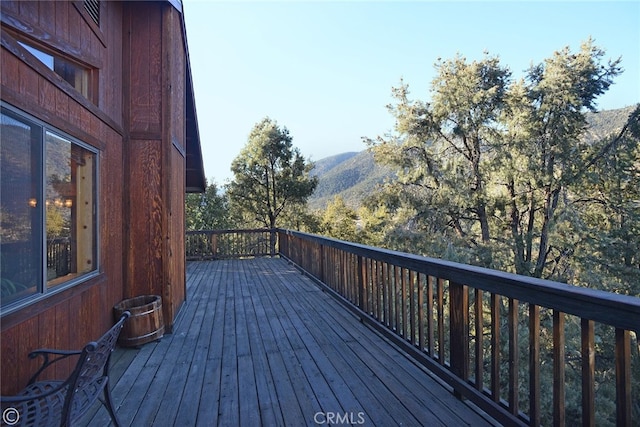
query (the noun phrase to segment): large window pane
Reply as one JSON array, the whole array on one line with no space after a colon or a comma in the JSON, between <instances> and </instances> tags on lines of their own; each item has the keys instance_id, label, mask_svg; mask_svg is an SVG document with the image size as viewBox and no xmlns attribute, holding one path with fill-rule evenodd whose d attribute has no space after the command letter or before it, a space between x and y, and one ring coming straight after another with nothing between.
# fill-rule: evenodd
<instances>
[{"instance_id":1,"label":"large window pane","mask_svg":"<svg viewBox=\"0 0 640 427\"><path fill-rule=\"evenodd\" d=\"M95 154L54 133L47 131L45 136L46 146L46 192L47 280L48 287L55 286L79 275L95 270L96 266L95 205Z\"/></svg>"},{"instance_id":2,"label":"large window pane","mask_svg":"<svg viewBox=\"0 0 640 427\"><path fill-rule=\"evenodd\" d=\"M3 111L1 116L0 143L0 279L2 306L38 292L42 281L42 209L40 205L42 184L41 128L8 112Z\"/></svg>"},{"instance_id":3,"label":"large window pane","mask_svg":"<svg viewBox=\"0 0 640 427\"><path fill-rule=\"evenodd\" d=\"M1 306L3 314L19 308L45 294L78 283L83 276L97 271L97 215L96 211L97 169L98 155L89 146L66 135L40 121L3 104L0 139L0 261Z\"/></svg>"}]
</instances>

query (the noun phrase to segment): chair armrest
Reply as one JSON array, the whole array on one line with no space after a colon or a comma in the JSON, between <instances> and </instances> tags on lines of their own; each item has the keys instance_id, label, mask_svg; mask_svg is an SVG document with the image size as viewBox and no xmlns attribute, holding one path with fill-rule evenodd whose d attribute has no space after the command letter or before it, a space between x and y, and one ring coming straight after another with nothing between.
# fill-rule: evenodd
<instances>
[{"instance_id":1,"label":"chair armrest","mask_svg":"<svg viewBox=\"0 0 640 427\"><path fill-rule=\"evenodd\" d=\"M74 355L79 355L83 352L79 351L67 350L41 349L39 349L29 353L28 357L31 359L34 359L39 356L42 356L44 360L41 366L31 378L29 379L28 384L29 385L33 384L41 373L48 367L58 361ZM50 360L49 355L58 356Z\"/></svg>"},{"instance_id":2,"label":"chair armrest","mask_svg":"<svg viewBox=\"0 0 640 427\"><path fill-rule=\"evenodd\" d=\"M81 354L81 351L77 350L66 350L46 349L38 349L29 353L28 357L32 359L37 357L39 355L52 354L59 355L63 355L62 359L63 358L68 356Z\"/></svg>"},{"instance_id":3,"label":"chair armrest","mask_svg":"<svg viewBox=\"0 0 640 427\"><path fill-rule=\"evenodd\" d=\"M57 394L62 390L68 387L68 382L64 381L55 386L36 387L35 389L31 390L29 394L26 394L26 389L22 391L22 394L11 396L0 396L0 403L2 403L3 408L9 404L9 405L33 401L42 400L51 395Z\"/></svg>"}]
</instances>

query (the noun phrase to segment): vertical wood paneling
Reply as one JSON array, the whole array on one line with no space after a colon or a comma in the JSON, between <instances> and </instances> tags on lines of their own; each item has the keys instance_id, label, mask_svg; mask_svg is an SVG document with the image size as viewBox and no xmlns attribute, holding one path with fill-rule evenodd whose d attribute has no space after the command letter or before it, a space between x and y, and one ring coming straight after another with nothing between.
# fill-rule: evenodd
<instances>
[{"instance_id":1,"label":"vertical wood paneling","mask_svg":"<svg viewBox=\"0 0 640 427\"><path fill-rule=\"evenodd\" d=\"M71 323L71 319L69 307L69 299L56 305L55 310L55 344L53 348L67 350L71 349L70 340L70 328L79 328L76 322ZM70 360L69 358L55 364L55 370L56 378L64 378L70 371ZM52 324L47 327L51 328Z\"/></svg>"},{"instance_id":2,"label":"vertical wood paneling","mask_svg":"<svg viewBox=\"0 0 640 427\"><path fill-rule=\"evenodd\" d=\"M131 182L136 184L130 186L129 191L130 214L129 220L130 234L129 249L130 253L129 264L130 278L124 293L127 298L142 295L155 294L162 295L163 267L162 263L163 245L163 231L162 226L163 204L161 197L161 149L159 141L130 141L130 176Z\"/></svg>"},{"instance_id":3,"label":"vertical wood paneling","mask_svg":"<svg viewBox=\"0 0 640 427\"><path fill-rule=\"evenodd\" d=\"M56 16L55 10L56 8L55 2L43 1L37 3L39 9L38 12L39 17L38 24L40 28L48 33L55 34L56 32L56 20L51 18Z\"/></svg>"},{"instance_id":4,"label":"vertical wood paneling","mask_svg":"<svg viewBox=\"0 0 640 427\"><path fill-rule=\"evenodd\" d=\"M45 311L38 316L37 342L37 344L32 350L39 348L49 348L56 349L58 344L58 340L56 328L56 308L55 306ZM43 379L55 379L57 378L55 370L49 368L48 372L42 373L44 374ZM23 379L27 380L28 376ZM69 348L61 348L64 350Z\"/></svg>"},{"instance_id":5,"label":"vertical wood paneling","mask_svg":"<svg viewBox=\"0 0 640 427\"><path fill-rule=\"evenodd\" d=\"M26 357L27 352L19 346L19 339L22 335L20 330L21 324L2 333L2 339L0 342L0 348L2 356L2 380L0 384L3 395L10 395L15 393L25 386L22 383L27 381L20 381L21 379L19 370L22 362L22 357ZM30 332L34 335L37 335L37 329Z\"/></svg>"},{"instance_id":6,"label":"vertical wood paneling","mask_svg":"<svg viewBox=\"0 0 640 427\"><path fill-rule=\"evenodd\" d=\"M1 82L4 87L9 87L15 83L15 78L19 73L20 62L15 56L11 54L3 47L1 50L2 70L1 75Z\"/></svg>"},{"instance_id":7,"label":"vertical wood paneling","mask_svg":"<svg viewBox=\"0 0 640 427\"><path fill-rule=\"evenodd\" d=\"M70 121L70 117L69 106L70 102L69 98L63 91L55 90L55 108L57 116L61 119L66 121Z\"/></svg>"},{"instance_id":8,"label":"vertical wood paneling","mask_svg":"<svg viewBox=\"0 0 640 427\"><path fill-rule=\"evenodd\" d=\"M37 75L32 69L24 67L20 67L18 73L19 77L18 84L17 88L19 93L24 99L26 103L34 104L38 105L39 93L37 89L39 80Z\"/></svg>"},{"instance_id":9,"label":"vertical wood paneling","mask_svg":"<svg viewBox=\"0 0 640 427\"><path fill-rule=\"evenodd\" d=\"M102 2L102 28L106 49L71 2L39 2L1 1L2 13L9 13L28 23L39 33L53 37L40 37L42 44L55 43L54 50L80 53L100 63L98 107L112 123L76 101L45 76L41 76L29 66L3 48L2 53L1 81L18 107L42 119L38 111L56 118L56 126L81 138L84 133L99 142L100 176L99 180L100 270L104 275L78 293L77 289L60 294L11 317L8 327L3 316L2 347L2 391L16 391L35 369L22 361L20 370L11 368L11 360L39 347L78 349L89 340L97 338L112 322L112 306L124 297L124 271L133 286L129 293L159 293L167 280L172 287L171 303L174 311L184 297L184 246L183 223L184 171L183 158L168 158L173 138L185 153L185 59L180 14L167 3L155 2L134 3ZM136 231L131 239L123 238L125 199L135 213L133 218L127 215L127 223ZM132 153L124 153L123 134L130 130L146 133L132 142ZM132 182L133 193L127 193L124 164L132 159L131 172L126 178ZM163 57L168 62L163 70L162 31L167 31L170 43ZM170 92L172 103L166 107L167 117L161 116L165 90ZM162 13L167 10L170 14L165 27ZM135 268L127 263L133 259L141 262ZM175 227L170 231L166 221L175 221ZM124 255L132 243L133 256ZM167 253L176 254L174 262L167 258ZM62 366L57 373L68 374ZM134 31L129 45L129 29ZM132 122L131 129L127 129L125 122ZM140 212L140 206L152 207ZM130 87L134 92L123 95ZM113 123L125 129L114 129ZM162 182L161 173L168 173ZM170 244L163 243L169 237Z\"/></svg>"},{"instance_id":10,"label":"vertical wood paneling","mask_svg":"<svg viewBox=\"0 0 640 427\"><path fill-rule=\"evenodd\" d=\"M18 368L18 373L17 380L20 388L26 386L26 382L37 370L41 364L41 360L29 359L28 354L32 351L42 347L40 340L41 333L39 327L39 318L35 316L20 324L19 344L13 351L17 350ZM3 383L5 370L3 366ZM3 352L3 365L4 363L4 355L7 354Z\"/></svg>"},{"instance_id":11,"label":"vertical wood paneling","mask_svg":"<svg viewBox=\"0 0 640 427\"><path fill-rule=\"evenodd\" d=\"M69 15L68 17L70 3L66 2L56 2L54 15L55 17L55 28L54 33L58 38L67 40L69 36Z\"/></svg>"},{"instance_id":12,"label":"vertical wood paneling","mask_svg":"<svg viewBox=\"0 0 640 427\"><path fill-rule=\"evenodd\" d=\"M32 1L18 1L19 5L19 14L21 18L28 22L37 23L39 22L39 7L38 2Z\"/></svg>"},{"instance_id":13,"label":"vertical wood paneling","mask_svg":"<svg viewBox=\"0 0 640 427\"><path fill-rule=\"evenodd\" d=\"M91 337L90 331L91 325L83 320L91 317L83 317L89 314L82 312L83 307L82 303L83 295L92 292L90 290L80 295L77 295L69 300L67 319L68 324L72 325L69 329L69 338L67 346L70 349L76 346L72 343L86 343L98 337ZM93 308L99 307L101 305L97 305Z\"/></svg>"},{"instance_id":14,"label":"vertical wood paneling","mask_svg":"<svg viewBox=\"0 0 640 427\"><path fill-rule=\"evenodd\" d=\"M50 112L54 114L56 113L55 106L55 94L57 91L47 80L41 77L38 77L38 103Z\"/></svg>"},{"instance_id":15,"label":"vertical wood paneling","mask_svg":"<svg viewBox=\"0 0 640 427\"><path fill-rule=\"evenodd\" d=\"M162 23L160 7L150 7L148 2L138 2L127 5L131 10L129 15L130 23L128 30L130 34L131 51L129 55L130 67L130 131L154 134L160 134L162 130L161 126L162 116L162 99L161 88L162 74L161 57Z\"/></svg>"}]
</instances>

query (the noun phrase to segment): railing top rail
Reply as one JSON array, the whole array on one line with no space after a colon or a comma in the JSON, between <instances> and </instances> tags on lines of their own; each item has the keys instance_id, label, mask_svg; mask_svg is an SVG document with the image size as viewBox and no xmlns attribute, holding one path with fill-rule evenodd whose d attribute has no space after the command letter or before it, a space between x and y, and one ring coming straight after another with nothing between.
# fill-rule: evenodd
<instances>
[{"instance_id":1,"label":"railing top rail","mask_svg":"<svg viewBox=\"0 0 640 427\"><path fill-rule=\"evenodd\" d=\"M275 231L267 228L257 228L253 229L227 229L205 230L187 230L186 233L187 235L194 234L218 234L241 233L256 233L260 232L261 233Z\"/></svg>"},{"instance_id":2,"label":"railing top rail","mask_svg":"<svg viewBox=\"0 0 640 427\"><path fill-rule=\"evenodd\" d=\"M563 312L624 329L640 332L640 298L525 276L433 258L374 247L291 230L279 229L277 231L326 246L342 250L367 258L379 260L393 265L494 293L510 298Z\"/></svg>"}]
</instances>

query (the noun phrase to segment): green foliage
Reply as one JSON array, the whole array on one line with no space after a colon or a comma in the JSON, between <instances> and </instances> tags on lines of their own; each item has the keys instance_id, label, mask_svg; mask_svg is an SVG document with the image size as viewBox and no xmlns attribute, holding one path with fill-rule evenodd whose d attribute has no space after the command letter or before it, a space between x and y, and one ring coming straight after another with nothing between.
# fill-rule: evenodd
<instances>
[{"instance_id":1,"label":"green foliage","mask_svg":"<svg viewBox=\"0 0 640 427\"><path fill-rule=\"evenodd\" d=\"M233 228L233 223L229 210L229 204L225 194L220 194L217 186L214 182L206 186L205 193L201 194L187 194L185 201L185 217L187 230L211 230Z\"/></svg>"},{"instance_id":2,"label":"green foliage","mask_svg":"<svg viewBox=\"0 0 640 427\"><path fill-rule=\"evenodd\" d=\"M575 54L566 47L541 64L531 68L525 79L511 82L509 72L493 57L470 63L460 57L435 64L438 74L433 82L432 102L410 101L408 86L403 83L392 91L397 103L388 108L397 121L394 135L367 141L378 162L393 168L398 177L366 201L359 213L364 228L372 227L371 234L362 234L371 244L581 285L640 297L640 106L626 110L628 118L608 117L604 123L614 123L615 134L603 133L601 123L592 115L597 97L606 91L620 71L619 60L602 62L603 52L588 39ZM612 328L596 324L595 382L597 419L604 425L615 425L615 335ZM567 315L565 342L566 358L566 420L580 421L581 352L580 320ZM552 330L550 310L543 310L541 317L541 388L552 388ZM519 345L523 368L527 367L528 343L528 308L520 307ZM543 395L542 425L551 423L551 395ZM632 333L632 366L637 367L640 362L636 335ZM527 381L520 383L521 409L527 412ZM640 393L640 369L632 375L632 395ZM500 366L502 382L507 378L507 363ZM587 132L588 118L597 124ZM639 405L632 410L638 415Z\"/></svg>"},{"instance_id":3,"label":"green foliage","mask_svg":"<svg viewBox=\"0 0 640 427\"><path fill-rule=\"evenodd\" d=\"M408 86L403 83L392 91L397 104L388 107L396 120L396 134L368 142L378 162L393 168L399 178L387 184L386 194L394 194L390 214L404 222L403 228L388 226L389 232L402 235L401 241L420 240L420 249L431 255L539 277L565 279L574 272L569 264L575 237L570 224L578 214L574 209L571 189L580 183L587 171L594 166L583 153L594 153L596 148L586 143L582 137L586 126L586 112L594 109L596 97L605 92L620 71L619 60L602 63L603 52L588 39L575 54L565 47L543 63L530 68L525 79L513 82L509 69L500 64L498 58L487 55L480 61L467 62L462 56L436 63L437 77L432 81L432 102L410 100ZM416 235L417 239L407 239L407 233ZM389 218L389 225L400 222Z\"/></svg>"},{"instance_id":4,"label":"green foliage","mask_svg":"<svg viewBox=\"0 0 640 427\"><path fill-rule=\"evenodd\" d=\"M46 207L46 220L47 238L61 237L64 236L64 231L69 229L69 219L65 217L65 213L64 210L54 204Z\"/></svg>"},{"instance_id":5,"label":"green foliage","mask_svg":"<svg viewBox=\"0 0 640 427\"><path fill-rule=\"evenodd\" d=\"M234 179L228 186L227 191L232 207L247 225L252 224L273 228L277 226L277 219L287 209L293 209L304 204L317 185L317 179L308 175L313 165L305 161L298 149L292 146L292 139L287 129L279 127L275 121L265 118L254 126L250 134L247 144L232 163L231 169L234 174Z\"/></svg>"},{"instance_id":6,"label":"green foliage","mask_svg":"<svg viewBox=\"0 0 640 427\"><path fill-rule=\"evenodd\" d=\"M357 216L356 211L348 207L345 202L341 197L337 196L329 204L323 214L320 225L320 231L323 235L347 241L358 241L356 225Z\"/></svg>"},{"instance_id":7,"label":"green foliage","mask_svg":"<svg viewBox=\"0 0 640 427\"><path fill-rule=\"evenodd\" d=\"M584 285L596 283L598 288L608 291L640 296L640 214L640 135L637 130L640 117L640 106L630 114L626 127L616 136L612 135L602 141L595 148L597 154L583 161L588 164L592 164L578 184L572 187L574 198L573 204L580 222L573 230L577 237L574 254L576 269L575 282Z\"/></svg>"}]
</instances>

